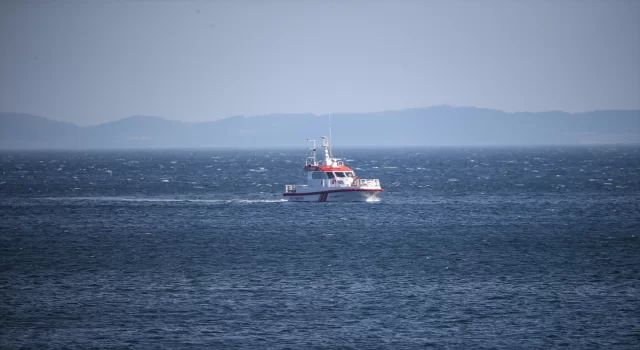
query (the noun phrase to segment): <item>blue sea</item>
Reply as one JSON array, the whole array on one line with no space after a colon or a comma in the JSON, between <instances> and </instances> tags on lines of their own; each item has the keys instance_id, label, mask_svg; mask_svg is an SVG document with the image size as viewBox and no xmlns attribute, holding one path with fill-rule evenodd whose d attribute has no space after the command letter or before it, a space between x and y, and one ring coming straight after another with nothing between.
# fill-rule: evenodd
<instances>
[{"instance_id":1,"label":"blue sea","mask_svg":"<svg viewBox=\"0 0 640 350\"><path fill-rule=\"evenodd\" d=\"M290 203L283 200L284 185L303 182L304 150L178 150L0 153L0 348L111 348L312 349L513 348L640 349L640 148L615 146L581 147L516 148L346 149L340 153L361 178L379 178L385 190L374 203Z\"/></svg>"}]
</instances>

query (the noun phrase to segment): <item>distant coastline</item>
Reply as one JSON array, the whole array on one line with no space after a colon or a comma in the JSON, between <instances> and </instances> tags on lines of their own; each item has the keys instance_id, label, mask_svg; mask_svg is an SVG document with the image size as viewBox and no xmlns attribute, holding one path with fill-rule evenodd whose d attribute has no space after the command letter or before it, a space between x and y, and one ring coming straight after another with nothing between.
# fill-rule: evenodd
<instances>
[{"instance_id":1,"label":"distant coastline","mask_svg":"<svg viewBox=\"0 0 640 350\"><path fill-rule=\"evenodd\" d=\"M469 107L436 106L432 107L368 113L331 113L334 140L337 147L353 147L492 146L631 144L640 144L640 110L607 110L579 113L570 113L558 111L510 113L498 110ZM151 148L275 148L306 147L305 139L327 135L329 115L297 114L275 114L248 117L236 116L208 122L183 122L148 116L134 116L97 125L81 126L23 113L0 113L0 149L112 149Z\"/></svg>"}]
</instances>

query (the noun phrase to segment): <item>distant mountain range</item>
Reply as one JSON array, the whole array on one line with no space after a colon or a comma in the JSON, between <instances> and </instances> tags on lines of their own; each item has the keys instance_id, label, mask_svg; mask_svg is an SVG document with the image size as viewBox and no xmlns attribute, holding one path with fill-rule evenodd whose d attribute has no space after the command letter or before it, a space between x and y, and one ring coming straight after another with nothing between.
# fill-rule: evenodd
<instances>
[{"instance_id":1,"label":"distant mountain range","mask_svg":"<svg viewBox=\"0 0 640 350\"><path fill-rule=\"evenodd\" d=\"M99 125L83 127L27 114L11 113L0 113L0 149L85 149L226 147L249 148L276 147L308 147L307 138L316 139L328 134L329 120L331 116L334 145L338 147L452 146L554 145L601 144L640 144L640 110L609 110L580 113L569 113L557 111L534 113L509 113L498 110L467 107L438 106L434 107L370 113L356 113L324 115L300 114L276 114L249 117L237 116L209 122L188 123L147 116L134 116Z\"/></svg>"}]
</instances>

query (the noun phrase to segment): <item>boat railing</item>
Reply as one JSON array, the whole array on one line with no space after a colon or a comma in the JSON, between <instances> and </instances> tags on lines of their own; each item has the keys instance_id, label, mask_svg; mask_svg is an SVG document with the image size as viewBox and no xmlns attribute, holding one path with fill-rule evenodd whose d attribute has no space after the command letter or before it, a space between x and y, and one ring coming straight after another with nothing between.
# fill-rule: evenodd
<instances>
[{"instance_id":1,"label":"boat railing","mask_svg":"<svg viewBox=\"0 0 640 350\"><path fill-rule=\"evenodd\" d=\"M351 181L340 179L322 180L317 184L322 187L380 187L380 183L379 179L358 179L356 178ZM287 192L296 192L296 185L286 185Z\"/></svg>"},{"instance_id":2,"label":"boat railing","mask_svg":"<svg viewBox=\"0 0 640 350\"><path fill-rule=\"evenodd\" d=\"M380 183L379 179L356 179L355 182L355 186L360 187L380 187Z\"/></svg>"}]
</instances>

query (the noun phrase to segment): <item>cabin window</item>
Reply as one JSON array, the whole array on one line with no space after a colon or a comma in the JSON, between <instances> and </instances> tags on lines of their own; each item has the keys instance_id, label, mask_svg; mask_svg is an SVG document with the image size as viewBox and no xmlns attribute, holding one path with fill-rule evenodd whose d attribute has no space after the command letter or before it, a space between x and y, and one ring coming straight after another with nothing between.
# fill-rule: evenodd
<instances>
[{"instance_id":1,"label":"cabin window","mask_svg":"<svg viewBox=\"0 0 640 350\"><path fill-rule=\"evenodd\" d=\"M312 175L312 179L317 179L315 180L322 179L326 179L326 178L323 171L322 173L321 171L319 172L313 172Z\"/></svg>"},{"instance_id":2,"label":"cabin window","mask_svg":"<svg viewBox=\"0 0 640 350\"><path fill-rule=\"evenodd\" d=\"M331 172L327 172L326 174L329 179L334 179L335 177L333 173Z\"/></svg>"},{"instance_id":3,"label":"cabin window","mask_svg":"<svg viewBox=\"0 0 640 350\"><path fill-rule=\"evenodd\" d=\"M351 178L355 175L351 172L347 172L345 173L347 177Z\"/></svg>"},{"instance_id":4,"label":"cabin window","mask_svg":"<svg viewBox=\"0 0 640 350\"><path fill-rule=\"evenodd\" d=\"M345 177L345 173L343 172L335 172L335 174L336 176L341 178Z\"/></svg>"}]
</instances>

